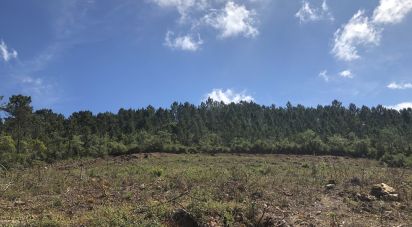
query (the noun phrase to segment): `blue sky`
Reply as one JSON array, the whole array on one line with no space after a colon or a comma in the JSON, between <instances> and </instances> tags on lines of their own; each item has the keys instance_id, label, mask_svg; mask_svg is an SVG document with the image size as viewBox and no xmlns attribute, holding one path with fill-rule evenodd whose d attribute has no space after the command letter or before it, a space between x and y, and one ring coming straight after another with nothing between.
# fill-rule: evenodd
<instances>
[{"instance_id":1,"label":"blue sky","mask_svg":"<svg viewBox=\"0 0 412 227\"><path fill-rule=\"evenodd\" d=\"M346 104L352 103L370 106L380 104L394 108L412 106L412 0L373 0L369 1L309 0L92 0L44 0L40 1L4 0L0 4L0 95L8 96L19 93L32 96L34 108L50 108L66 115L79 110L90 110L94 112L116 111L120 108L137 108L152 105L156 107L167 107L174 101L198 104L208 96L225 102L252 101L262 104L284 106L287 101L308 106L327 105L335 98Z\"/></svg>"}]
</instances>

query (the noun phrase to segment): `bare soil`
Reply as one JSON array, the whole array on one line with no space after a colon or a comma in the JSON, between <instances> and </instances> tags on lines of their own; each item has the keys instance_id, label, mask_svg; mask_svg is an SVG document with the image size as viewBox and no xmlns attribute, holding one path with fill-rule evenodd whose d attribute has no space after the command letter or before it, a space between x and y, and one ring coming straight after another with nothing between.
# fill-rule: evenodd
<instances>
[{"instance_id":1,"label":"bare soil","mask_svg":"<svg viewBox=\"0 0 412 227\"><path fill-rule=\"evenodd\" d=\"M389 168L375 161L363 159L323 156L225 154L210 155L194 154L150 153L82 160L69 160L49 165L41 164L29 169L15 169L0 173L0 226L412 226L412 169ZM379 198L369 195L373 184L384 183L394 188L397 194L397 199Z\"/></svg>"}]
</instances>

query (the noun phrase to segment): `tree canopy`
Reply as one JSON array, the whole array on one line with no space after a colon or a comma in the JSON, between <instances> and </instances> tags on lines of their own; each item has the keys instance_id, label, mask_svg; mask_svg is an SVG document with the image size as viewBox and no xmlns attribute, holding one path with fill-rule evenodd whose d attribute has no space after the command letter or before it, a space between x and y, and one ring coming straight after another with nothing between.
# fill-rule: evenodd
<instances>
[{"instance_id":1,"label":"tree canopy","mask_svg":"<svg viewBox=\"0 0 412 227\"><path fill-rule=\"evenodd\" d=\"M411 164L412 156L412 109L396 110L386 108L380 105L370 108L366 106L358 107L353 103L346 107L335 99L330 105L313 107L293 106L290 102L283 107L261 105L251 102L245 102L226 104L209 99L197 106L189 103L174 103L168 108L155 108L151 106L138 109L121 109L116 113L109 112L94 114L89 111L76 112L67 117L47 109L33 110L30 97L18 95L9 98L7 103L0 104L3 118L0 122L0 164L7 166L18 165L28 165L35 160L50 162L61 159L125 154L136 152L228 152L305 154L324 155L341 155L379 159L391 165L403 166Z\"/></svg>"}]
</instances>

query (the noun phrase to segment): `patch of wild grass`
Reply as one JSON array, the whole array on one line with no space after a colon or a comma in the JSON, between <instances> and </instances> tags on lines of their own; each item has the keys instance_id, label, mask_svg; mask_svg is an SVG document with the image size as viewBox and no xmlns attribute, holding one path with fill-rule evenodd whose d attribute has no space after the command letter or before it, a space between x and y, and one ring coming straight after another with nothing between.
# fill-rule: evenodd
<instances>
[{"instance_id":1,"label":"patch of wild grass","mask_svg":"<svg viewBox=\"0 0 412 227\"><path fill-rule=\"evenodd\" d=\"M49 166L45 164L29 169L15 170L0 176L1 186L10 182L10 186L0 194L0 220L8 219L17 220L36 226L80 225L93 226L165 226L176 209L183 208L192 214L198 222L204 224L213 219L229 226L237 226L240 219L243 224L256 225L256 215L259 219L265 212L286 212L285 214L304 212L317 206L324 197L333 193L325 192L324 186L330 180L334 180L341 191L360 192L367 193L372 184L384 182L399 190L403 203L407 205L402 216L411 221L411 215L405 215L411 210L412 182L412 170L387 168L374 161L361 159L350 159L339 157L290 156L278 155L247 156L229 155L208 155L190 154L188 155L175 155L144 158L125 161L115 158L78 163L71 160ZM341 221L342 215L331 210L324 213L324 218L328 223ZM345 197L342 204L352 209L362 209L362 203ZM14 205L17 200L25 202L21 205ZM351 185L352 180L356 179L357 185Z\"/></svg>"}]
</instances>

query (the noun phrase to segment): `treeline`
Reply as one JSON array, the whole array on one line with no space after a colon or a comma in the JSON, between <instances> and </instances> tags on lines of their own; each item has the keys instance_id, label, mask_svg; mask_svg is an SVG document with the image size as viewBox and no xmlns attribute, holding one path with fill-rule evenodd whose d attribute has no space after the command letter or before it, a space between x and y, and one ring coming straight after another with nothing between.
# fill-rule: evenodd
<instances>
[{"instance_id":1,"label":"treeline","mask_svg":"<svg viewBox=\"0 0 412 227\"><path fill-rule=\"evenodd\" d=\"M18 95L9 98L8 102L0 102L0 163L4 168L19 165L29 165L37 161L52 162L56 160L86 157L98 157L108 155L117 155L140 152L157 152L192 153L197 152L270 153L336 155L374 158L393 166L403 166L412 165L412 108L399 111L387 109L380 105L371 108L364 106L358 107L353 104L346 107L336 100L329 105L316 107L292 106L289 102L285 107L265 106L250 102L226 104L209 100L197 106L189 103L173 103L168 109L150 107L138 109L121 109L116 113L100 113L96 115L89 111L78 111L67 117L47 109L33 110L30 97Z\"/></svg>"}]
</instances>

